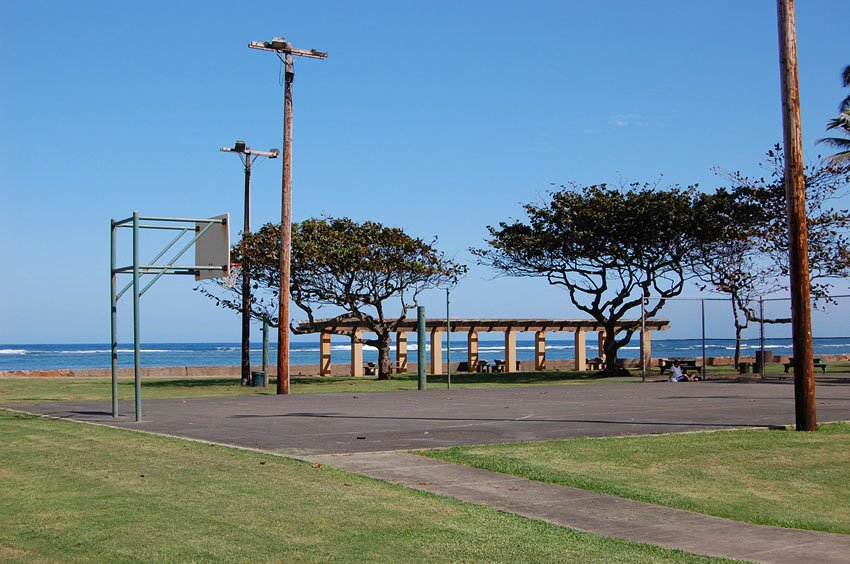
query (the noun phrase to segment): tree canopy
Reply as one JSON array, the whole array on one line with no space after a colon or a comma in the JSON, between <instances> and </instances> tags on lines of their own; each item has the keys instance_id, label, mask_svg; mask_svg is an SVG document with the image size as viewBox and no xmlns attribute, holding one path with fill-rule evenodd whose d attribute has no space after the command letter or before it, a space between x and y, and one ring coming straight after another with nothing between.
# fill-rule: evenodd
<instances>
[{"instance_id":1,"label":"tree canopy","mask_svg":"<svg viewBox=\"0 0 850 564\"><path fill-rule=\"evenodd\" d=\"M741 331L752 321L760 321L756 300L760 296L788 289L789 273L789 256L783 154L779 145L767 152L764 165L768 172L766 177L753 179L739 172L728 175L732 186L719 190L712 199L714 215L727 218L722 236L706 242L698 249L691 266L698 278L714 291L727 294L731 298L737 338L736 361L740 354ZM850 164L834 164L821 161L805 167L805 177L811 294L816 306L829 302L835 282L850 275L850 210L832 207L850 183ZM765 323L790 323L789 317L764 318Z\"/></svg>"},{"instance_id":2,"label":"tree canopy","mask_svg":"<svg viewBox=\"0 0 850 564\"><path fill-rule=\"evenodd\" d=\"M699 242L715 236L719 227L713 216L706 213L705 197L693 187L658 190L648 184L633 184L621 191L602 184L583 187L563 185L540 204L525 204L526 219L505 222L489 227L488 248L471 249L481 262L506 275L538 277L565 288L573 305L606 328L604 344L606 372L617 373L617 351L628 342L639 326L627 327L617 334L615 328L629 312L639 307L642 299L653 298L646 311L648 317L655 316L663 307L666 299L679 295L684 288L686 259Z\"/></svg>"},{"instance_id":3,"label":"tree canopy","mask_svg":"<svg viewBox=\"0 0 850 564\"><path fill-rule=\"evenodd\" d=\"M316 329L323 325L315 316L323 307L330 307L338 312L334 319L356 318L375 338L361 338L362 343L376 347L379 353L378 374L382 380L390 377L389 347L392 334L403 320L421 292L428 289L453 285L466 271L466 267L446 258L435 246L436 240L429 242L406 234L402 229L368 221L360 223L348 218L322 218L306 220L292 225L291 294L293 302L307 314L309 324ZM268 316L272 324L278 324L273 312L277 311L279 279L279 225L266 224L258 232L244 236L234 248L234 260L239 261L246 257L255 290L251 313L258 318ZM237 288L229 289L223 297L220 291L200 290L226 308L241 309Z\"/></svg>"}]
</instances>

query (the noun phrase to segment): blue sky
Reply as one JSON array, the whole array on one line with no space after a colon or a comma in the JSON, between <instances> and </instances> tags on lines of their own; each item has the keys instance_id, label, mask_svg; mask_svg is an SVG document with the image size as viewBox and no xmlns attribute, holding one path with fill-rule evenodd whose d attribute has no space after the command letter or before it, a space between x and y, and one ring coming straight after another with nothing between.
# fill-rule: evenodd
<instances>
[{"instance_id":1,"label":"blue sky","mask_svg":"<svg viewBox=\"0 0 850 564\"><path fill-rule=\"evenodd\" d=\"M133 214L204 217L230 211L234 226L242 225L242 170L236 158L217 150L239 138L262 149L281 146L282 91L276 57L246 48L249 41L285 36L297 46L330 52L327 61L303 60L296 63L293 215L296 220L326 214L403 226L414 236L439 236L440 247L459 260L470 261L466 248L482 244L488 225L521 214L521 204L539 198L552 184L645 181L713 188L722 183L712 167L758 174L761 155L781 137L775 2L771 0L680 2L658 0L578 2L350 2L237 4L230 2L0 2L0 262L0 343L108 342L108 220ZM796 6L805 156L813 160L820 150L812 144L846 93L840 86L839 71L849 62L846 29L850 6L845 0L821 0ZM143 341L238 341L238 316L218 309L192 289L191 279L173 277L161 280L142 300ZM453 293L453 315L471 317L576 316L563 292L540 280L499 278L477 266ZM259 164L254 174L253 225L279 220L280 161ZM847 300L816 320L815 335L847 335ZM674 336L699 336L690 304L670 308ZM444 315L444 294L434 291L423 299L430 315ZM710 336L725 336L729 320L719 310L709 321ZM121 341L130 340L130 301L120 303Z\"/></svg>"}]
</instances>

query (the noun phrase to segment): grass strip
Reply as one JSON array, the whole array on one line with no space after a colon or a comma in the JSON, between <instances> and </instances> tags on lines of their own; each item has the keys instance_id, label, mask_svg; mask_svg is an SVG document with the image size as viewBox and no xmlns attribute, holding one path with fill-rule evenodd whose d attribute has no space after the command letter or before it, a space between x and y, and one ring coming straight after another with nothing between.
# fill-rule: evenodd
<instances>
[{"instance_id":1,"label":"grass strip","mask_svg":"<svg viewBox=\"0 0 850 564\"><path fill-rule=\"evenodd\" d=\"M10 377L0 379L0 404L14 404L81 401L109 401L111 397L111 378L72 378ZM231 397L251 395L275 395L276 378L272 378L269 386L256 388L241 386L237 377L225 378L142 378L142 397L148 399L196 397ZM497 388L542 385L639 382L636 378L600 378L589 372L529 372L508 374L464 374L452 375L452 388ZM291 379L291 392L297 394L328 393L363 393L417 390L418 379L415 374L401 374L388 381L380 381L373 377L300 377ZM134 398L134 385L132 379L121 378L119 382L119 399L130 400ZM446 389L446 375L428 376L428 389Z\"/></svg>"},{"instance_id":2,"label":"grass strip","mask_svg":"<svg viewBox=\"0 0 850 564\"><path fill-rule=\"evenodd\" d=\"M54 402L87 401L109 401L111 397L111 379L105 378L2 377L0 381L0 405ZM633 370L633 377L601 377L590 371L531 371L514 373L460 373L452 375L452 389L479 388L503 388L540 385L569 385L631 383L640 382L639 372ZM262 388L244 387L239 384L239 377L219 378L200 377L184 378L142 378L143 397L147 399L198 397L228 397L275 394L276 379L272 377L268 387ZM297 394L328 393L364 393L417 390L418 378L416 374L397 374L387 381L380 381L373 377L295 377L291 379L291 392ZM121 378L119 382L119 399L130 400L134 397L133 379ZM708 367L708 377L735 377L732 366ZM446 375L428 375L428 389L446 389ZM768 365L768 375L775 376L782 375L782 364ZM830 364L830 370L850 372L850 363ZM664 378L654 371L648 376L655 379Z\"/></svg>"},{"instance_id":3,"label":"grass strip","mask_svg":"<svg viewBox=\"0 0 850 564\"><path fill-rule=\"evenodd\" d=\"M846 423L823 425L817 433L805 433L786 430L767 431L751 430L687 433L595 439L576 439L452 448L416 452L425 456L546 482L570 486L656 504L759 524L850 534L850 426Z\"/></svg>"},{"instance_id":4,"label":"grass strip","mask_svg":"<svg viewBox=\"0 0 850 564\"><path fill-rule=\"evenodd\" d=\"M172 562L176 561L399 562L455 561L514 562L709 562L714 560L682 552L589 534L368 479L334 469L258 453L108 428L40 418L0 410L0 562Z\"/></svg>"}]
</instances>

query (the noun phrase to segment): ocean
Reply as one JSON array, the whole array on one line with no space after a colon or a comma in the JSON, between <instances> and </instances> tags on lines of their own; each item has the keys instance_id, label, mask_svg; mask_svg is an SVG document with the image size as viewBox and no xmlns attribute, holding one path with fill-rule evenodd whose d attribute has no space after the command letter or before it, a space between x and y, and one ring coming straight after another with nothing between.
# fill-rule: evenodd
<instances>
[{"instance_id":1,"label":"ocean","mask_svg":"<svg viewBox=\"0 0 850 564\"><path fill-rule=\"evenodd\" d=\"M85 369L110 368L109 344L0 344L0 371L21 370ZM195 366L235 366L240 364L240 345L236 343L144 343L141 348L141 361L143 367ZM652 343L652 357L702 357L702 341L698 339L654 339ZM319 349L318 342L291 342L290 364L318 364ZM850 353L850 337L814 339L814 355ZM574 359L572 339L558 340L549 338L547 342L547 360ZM733 356L735 343L730 339L707 339L706 344L706 357ZM495 339L479 341L479 357L486 360L504 358L504 341ZM777 355L790 355L792 350L791 340L786 338L766 339L766 349ZM332 342L332 363L348 364L350 359L350 344L343 342ZM517 339L517 360L533 361L534 341ZM133 344L121 343L118 352L119 367L133 367ZM466 359L466 340L459 336L451 342L451 357L454 362ZM622 358L636 358L640 355L637 339L619 351ZM759 347L758 339L744 340L742 353L751 356ZM260 343L251 343L252 364L261 364L262 351ZM411 335L408 345L409 360L416 362L416 335ZM377 361L377 351L372 347L364 347L364 361ZM596 356L596 340L588 337L587 354L590 358ZM276 344L270 343L270 359L273 365L276 355ZM444 339L443 344L443 358L447 356Z\"/></svg>"}]
</instances>

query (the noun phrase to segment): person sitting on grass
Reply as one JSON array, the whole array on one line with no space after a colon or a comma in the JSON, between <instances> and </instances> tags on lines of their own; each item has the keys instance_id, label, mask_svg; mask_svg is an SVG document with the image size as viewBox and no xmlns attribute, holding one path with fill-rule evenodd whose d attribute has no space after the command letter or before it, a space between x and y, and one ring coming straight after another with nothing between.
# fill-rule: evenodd
<instances>
[{"instance_id":1,"label":"person sitting on grass","mask_svg":"<svg viewBox=\"0 0 850 564\"><path fill-rule=\"evenodd\" d=\"M671 376L669 381L673 382L696 381L699 379L697 374L690 375L684 372L678 360L674 360L671 369Z\"/></svg>"},{"instance_id":2,"label":"person sitting on grass","mask_svg":"<svg viewBox=\"0 0 850 564\"><path fill-rule=\"evenodd\" d=\"M668 381L675 382L681 382L689 380L683 371L678 360L674 360L671 367L671 375Z\"/></svg>"}]
</instances>

